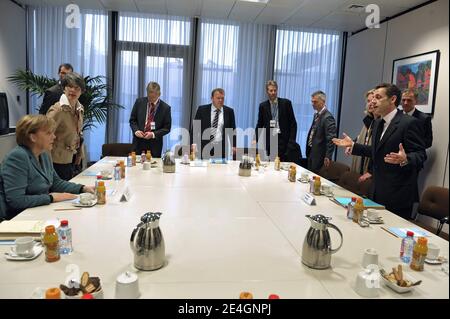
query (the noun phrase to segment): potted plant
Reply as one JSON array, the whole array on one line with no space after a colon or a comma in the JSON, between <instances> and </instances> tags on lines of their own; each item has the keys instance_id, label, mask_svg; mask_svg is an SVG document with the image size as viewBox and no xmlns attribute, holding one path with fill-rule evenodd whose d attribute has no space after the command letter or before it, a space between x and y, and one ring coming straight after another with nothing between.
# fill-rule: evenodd
<instances>
[{"instance_id":1,"label":"potted plant","mask_svg":"<svg viewBox=\"0 0 450 319\"><path fill-rule=\"evenodd\" d=\"M108 110L114 108L125 108L122 106L112 102L112 92L111 88L106 82L106 77L102 76L86 76L84 78L86 89L84 93L80 96L79 101L84 107L83 131L84 131L96 126L97 122L101 124L106 122ZM8 80L14 83L22 90L28 90L33 95L42 96L46 90L57 83L57 79L35 74L29 70L17 70L14 74L8 77Z\"/></svg>"}]
</instances>

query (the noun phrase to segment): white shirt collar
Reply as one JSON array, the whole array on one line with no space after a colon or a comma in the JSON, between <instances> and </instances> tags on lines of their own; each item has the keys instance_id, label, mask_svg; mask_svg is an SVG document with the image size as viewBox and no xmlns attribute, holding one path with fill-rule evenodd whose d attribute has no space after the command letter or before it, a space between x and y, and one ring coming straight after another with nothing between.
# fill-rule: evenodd
<instances>
[{"instance_id":1,"label":"white shirt collar","mask_svg":"<svg viewBox=\"0 0 450 319\"><path fill-rule=\"evenodd\" d=\"M276 99L272 101L269 99L270 106L271 105L278 105L278 98L276 98Z\"/></svg>"},{"instance_id":2,"label":"white shirt collar","mask_svg":"<svg viewBox=\"0 0 450 319\"><path fill-rule=\"evenodd\" d=\"M59 101L60 105L63 106L63 105L71 107L70 103L66 95L64 94L62 94ZM76 108L77 111L79 111L83 112L85 110L79 101L77 101Z\"/></svg>"},{"instance_id":3,"label":"white shirt collar","mask_svg":"<svg viewBox=\"0 0 450 319\"><path fill-rule=\"evenodd\" d=\"M414 106L413 110L412 110L409 112L403 112L406 114L412 116L415 111L415 107Z\"/></svg>"},{"instance_id":4,"label":"white shirt collar","mask_svg":"<svg viewBox=\"0 0 450 319\"><path fill-rule=\"evenodd\" d=\"M390 123L397 113L397 108L395 108L395 109L383 117L383 119L385 122L385 126L387 127Z\"/></svg>"},{"instance_id":5,"label":"white shirt collar","mask_svg":"<svg viewBox=\"0 0 450 319\"><path fill-rule=\"evenodd\" d=\"M323 113L323 111L324 113L326 109L326 105L324 105L322 109L320 111L316 111L316 113L319 115Z\"/></svg>"}]
</instances>

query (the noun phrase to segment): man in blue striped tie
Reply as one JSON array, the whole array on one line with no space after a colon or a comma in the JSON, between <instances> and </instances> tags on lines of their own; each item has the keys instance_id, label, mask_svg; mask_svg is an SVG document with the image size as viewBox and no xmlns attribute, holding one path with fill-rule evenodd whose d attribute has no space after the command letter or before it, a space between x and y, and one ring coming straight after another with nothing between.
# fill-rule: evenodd
<instances>
[{"instance_id":1,"label":"man in blue striped tie","mask_svg":"<svg viewBox=\"0 0 450 319\"><path fill-rule=\"evenodd\" d=\"M221 88L215 88L211 94L211 104L199 106L196 113L191 130L191 144L201 144L200 157L204 159L215 158L227 158L230 144L234 155L236 151L236 136L234 132L236 128L234 112L232 108L224 105L225 91Z\"/></svg>"}]
</instances>

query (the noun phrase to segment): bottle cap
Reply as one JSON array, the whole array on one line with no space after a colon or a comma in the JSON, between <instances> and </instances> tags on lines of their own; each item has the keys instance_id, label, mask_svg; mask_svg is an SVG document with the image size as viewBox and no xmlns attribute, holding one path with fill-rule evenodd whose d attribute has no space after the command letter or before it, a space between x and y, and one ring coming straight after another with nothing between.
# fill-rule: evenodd
<instances>
[{"instance_id":1,"label":"bottle cap","mask_svg":"<svg viewBox=\"0 0 450 319\"><path fill-rule=\"evenodd\" d=\"M61 220L60 226L68 226L68 220Z\"/></svg>"},{"instance_id":2,"label":"bottle cap","mask_svg":"<svg viewBox=\"0 0 450 319\"><path fill-rule=\"evenodd\" d=\"M318 176L315 178L319 181L320 181L320 177Z\"/></svg>"},{"instance_id":3,"label":"bottle cap","mask_svg":"<svg viewBox=\"0 0 450 319\"><path fill-rule=\"evenodd\" d=\"M357 203L362 204L363 202L362 198L358 197L356 200Z\"/></svg>"},{"instance_id":4,"label":"bottle cap","mask_svg":"<svg viewBox=\"0 0 450 319\"><path fill-rule=\"evenodd\" d=\"M268 298L269 299L280 299L280 297L276 294L270 294Z\"/></svg>"},{"instance_id":5,"label":"bottle cap","mask_svg":"<svg viewBox=\"0 0 450 319\"><path fill-rule=\"evenodd\" d=\"M84 294L81 298L82 299L94 299L93 295L89 293Z\"/></svg>"},{"instance_id":6,"label":"bottle cap","mask_svg":"<svg viewBox=\"0 0 450 319\"><path fill-rule=\"evenodd\" d=\"M96 176L97 180L102 179L102 175L98 175Z\"/></svg>"},{"instance_id":7,"label":"bottle cap","mask_svg":"<svg viewBox=\"0 0 450 319\"><path fill-rule=\"evenodd\" d=\"M414 232L410 231L407 231L407 236L409 237L413 237L414 236Z\"/></svg>"},{"instance_id":8,"label":"bottle cap","mask_svg":"<svg viewBox=\"0 0 450 319\"><path fill-rule=\"evenodd\" d=\"M351 199L352 201L356 201L356 197L352 197Z\"/></svg>"},{"instance_id":9,"label":"bottle cap","mask_svg":"<svg viewBox=\"0 0 450 319\"><path fill-rule=\"evenodd\" d=\"M45 227L45 233L50 234L55 232L55 228L54 225L49 225Z\"/></svg>"},{"instance_id":10,"label":"bottle cap","mask_svg":"<svg viewBox=\"0 0 450 319\"><path fill-rule=\"evenodd\" d=\"M239 299L253 299L253 297L252 293L248 292L241 292L239 296Z\"/></svg>"},{"instance_id":11,"label":"bottle cap","mask_svg":"<svg viewBox=\"0 0 450 319\"><path fill-rule=\"evenodd\" d=\"M48 299L61 299L61 292L59 288L50 288L46 290L45 294L45 298Z\"/></svg>"}]
</instances>

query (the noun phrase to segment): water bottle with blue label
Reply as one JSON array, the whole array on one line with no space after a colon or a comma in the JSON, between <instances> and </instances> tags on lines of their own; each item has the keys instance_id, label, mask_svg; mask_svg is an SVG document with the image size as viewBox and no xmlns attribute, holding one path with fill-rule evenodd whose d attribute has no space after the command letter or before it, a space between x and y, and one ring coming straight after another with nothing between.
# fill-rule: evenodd
<instances>
[{"instance_id":1,"label":"water bottle with blue label","mask_svg":"<svg viewBox=\"0 0 450 319\"><path fill-rule=\"evenodd\" d=\"M59 250L61 255L68 254L72 253L73 249L72 244L72 233L67 220L61 220L60 227L58 228L59 244Z\"/></svg>"}]
</instances>

